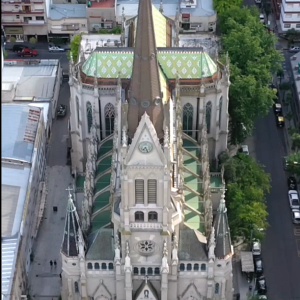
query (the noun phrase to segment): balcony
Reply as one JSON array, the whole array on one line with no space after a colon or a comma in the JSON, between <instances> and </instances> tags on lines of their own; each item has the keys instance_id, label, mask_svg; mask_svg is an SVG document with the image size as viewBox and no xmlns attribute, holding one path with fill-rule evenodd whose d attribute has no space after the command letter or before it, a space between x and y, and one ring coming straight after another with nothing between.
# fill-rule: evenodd
<instances>
[{"instance_id":1,"label":"balcony","mask_svg":"<svg viewBox=\"0 0 300 300\"><path fill-rule=\"evenodd\" d=\"M34 20L36 21L32 20L28 21L16 20L12 20L14 21L1 21L2 25L36 25L38 26L46 24L44 20Z\"/></svg>"},{"instance_id":2,"label":"balcony","mask_svg":"<svg viewBox=\"0 0 300 300\"><path fill-rule=\"evenodd\" d=\"M1 0L1 3L7 5L19 5L24 4L28 5L33 4L40 4L44 3L44 0Z\"/></svg>"},{"instance_id":3,"label":"balcony","mask_svg":"<svg viewBox=\"0 0 300 300\"><path fill-rule=\"evenodd\" d=\"M44 10L42 9L38 9L40 10L20 10L4 11L2 9L2 15L42 15L44 14Z\"/></svg>"}]
</instances>

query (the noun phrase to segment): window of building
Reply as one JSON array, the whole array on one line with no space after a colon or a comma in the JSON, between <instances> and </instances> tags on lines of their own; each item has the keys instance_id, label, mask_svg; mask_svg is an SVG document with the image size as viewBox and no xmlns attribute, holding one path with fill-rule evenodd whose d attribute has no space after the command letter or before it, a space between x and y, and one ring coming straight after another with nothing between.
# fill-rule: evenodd
<instances>
[{"instance_id":1,"label":"window of building","mask_svg":"<svg viewBox=\"0 0 300 300\"><path fill-rule=\"evenodd\" d=\"M284 28L290 28L291 26L291 24L284 24Z\"/></svg>"},{"instance_id":2,"label":"window of building","mask_svg":"<svg viewBox=\"0 0 300 300\"><path fill-rule=\"evenodd\" d=\"M85 27L85 24L81 24L81 27Z\"/></svg>"},{"instance_id":3,"label":"window of building","mask_svg":"<svg viewBox=\"0 0 300 300\"><path fill-rule=\"evenodd\" d=\"M219 127L221 128L222 113L222 106L223 102L222 104L223 100L223 97L221 97L219 101Z\"/></svg>"},{"instance_id":4,"label":"window of building","mask_svg":"<svg viewBox=\"0 0 300 300\"><path fill-rule=\"evenodd\" d=\"M219 268L223 266L221 264L217 264L217 268L218 266Z\"/></svg>"},{"instance_id":5,"label":"window of building","mask_svg":"<svg viewBox=\"0 0 300 300\"><path fill-rule=\"evenodd\" d=\"M79 289L78 282L74 282L74 287L75 293L79 293Z\"/></svg>"},{"instance_id":6,"label":"window of building","mask_svg":"<svg viewBox=\"0 0 300 300\"><path fill-rule=\"evenodd\" d=\"M109 270L113 270L114 268L114 267L113 263L109 263L109 267L108 265Z\"/></svg>"},{"instance_id":7,"label":"window of building","mask_svg":"<svg viewBox=\"0 0 300 300\"><path fill-rule=\"evenodd\" d=\"M293 4L289 3L287 5L288 8L293 8Z\"/></svg>"},{"instance_id":8,"label":"window of building","mask_svg":"<svg viewBox=\"0 0 300 300\"><path fill-rule=\"evenodd\" d=\"M19 7L19 5L15 5L15 8L18 9Z\"/></svg>"},{"instance_id":9,"label":"window of building","mask_svg":"<svg viewBox=\"0 0 300 300\"><path fill-rule=\"evenodd\" d=\"M80 110L79 103L79 99L76 95L76 105L77 119L77 125L79 128L80 118Z\"/></svg>"},{"instance_id":10,"label":"window of building","mask_svg":"<svg viewBox=\"0 0 300 300\"><path fill-rule=\"evenodd\" d=\"M189 264L187 264L187 270L190 271L192 270L192 266L189 262Z\"/></svg>"},{"instance_id":11,"label":"window of building","mask_svg":"<svg viewBox=\"0 0 300 300\"><path fill-rule=\"evenodd\" d=\"M148 268L147 273L149 275L153 275L153 269L152 268Z\"/></svg>"},{"instance_id":12,"label":"window of building","mask_svg":"<svg viewBox=\"0 0 300 300\"><path fill-rule=\"evenodd\" d=\"M157 212L152 211L148 213L148 220L149 222L153 222L158 220L158 216Z\"/></svg>"},{"instance_id":13,"label":"window of building","mask_svg":"<svg viewBox=\"0 0 300 300\"><path fill-rule=\"evenodd\" d=\"M211 117L212 103L210 100L208 103L207 101L206 108L206 118L207 132L209 135L211 128Z\"/></svg>"},{"instance_id":14,"label":"window of building","mask_svg":"<svg viewBox=\"0 0 300 300\"><path fill-rule=\"evenodd\" d=\"M108 269L107 268L107 264L106 263L102 263L101 265L101 269L104 270Z\"/></svg>"},{"instance_id":15,"label":"window of building","mask_svg":"<svg viewBox=\"0 0 300 300\"><path fill-rule=\"evenodd\" d=\"M142 211L138 211L136 212L135 213L135 221L140 222L144 221L144 213Z\"/></svg>"},{"instance_id":16,"label":"window of building","mask_svg":"<svg viewBox=\"0 0 300 300\"><path fill-rule=\"evenodd\" d=\"M137 267L134 267L133 272L136 276L137 275L139 274L139 271Z\"/></svg>"},{"instance_id":17,"label":"window of building","mask_svg":"<svg viewBox=\"0 0 300 300\"><path fill-rule=\"evenodd\" d=\"M292 14L285 14L285 18L292 18Z\"/></svg>"},{"instance_id":18,"label":"window of building","mask_svg":"<svg viewBox=\"0 0 300 300\"><path fill-rule=\"evenodd\" d=\"M216 283L215 286L215 294L219 294L219 290L220 286L219 283Z\"/></svg>"},{"instance_id":19,"label":"window of building","mask_svg":"<svg viewBox=\"0 0 300 300\"><path fill-rule=\"evenodd\" d=\"M160 268L156 267L155 270L155 275L159 275L160 273Z\"/></svg>"},{"instance_id":20,"label":"window of building","mask_svg":"<svg viewBox=\"0 0 300 300\"><path fill-rule=\"evenodd\" d=\"M189 135L192 136L193 122L193 106L189 103L188 103L183 106L183 132L184 132Z\"/></svg>"},{"instance_id":21,"label":"window of building","mask_svg":"<svg viewBox=\"0 0 300 300\"><path fill-rule=\"evenodd\" d=\"M136 204L144 204L144 180L142 179L136 179L135 182L135 198Z\"/></svg>"},{"instance_id":22,"label":"window of building","mask_svg":"<svg viewBox=\"0 0 300 300\"><path fill-rule=\"evenodd\" d=\"M194 271L199 271L199 264L194 264Z\"/></svg>"},{"instance_id":23,"label":"window of building","mask_svg":"<svg viewBox=\"0 0 300 300\"><path fill-rule=\"evenodd\" d=\"M114 127L114 121L115 115L114 106L110 103L109 103L105 106L104 110L105 120L106 136L108 136L113 133Z\"/></svg>"},{"instance_id":24,"label":"window of building","mask_svg":"<svg viewBox=\"0 0 300 300\"><path fill-rule=\"evenodd\" d=\"M300 24L296 24L296 28L300 28ZM297 17L300 17L300 13L299 16Z\"/></svg>"},{"instance_id":25,"label":"window of building","mask_svg":"<svg viewBox=\"0 0 300 300\"><path fill-rule=\"evenodd\" d=\"M20 19L20 15L16 15L16 19Z\"/></svg>"},{"instance_id":26,"label":"window of building","mask_svg":"<svg viewBox=\"0 0 300 300\"><path fill-rule=\"evenodd\" d=\"M184 271L185 269L185 265L184 264L180 264L180 269L179 267L180 271Z\"/></svg>"},{"instance_id":27,"label":"window of building","mask_svg":"<svg viewBox=\"0 0 300 300\"><path fill-rule=\"evenodd\" d=\"M146 274L146 270L143 266L141 269L141 275L145 275Z\"/></svg>"},{"instance_id":28,"label":"window of building","mask_svg":"<svg viewBox=\"0 0 300 300\"><path fill-rule=\"evenodd\" d=\"M36 16L36 20L39 20L44 21L44 17L42 16Z\"/></svg>"},{"instance_id":29,"label":"window of building","mask_svg":"<svg viewBox=\"0 0 300 300\"><path fill-rule=\"evenodd\" d=\"M94 268L98 270L100 269L100 267L99 263L95 263Z\"/></svg>"},{"instance_id":30,"label":"window of building","mask_svg":"<svg viewBox=\"0 0 300 300\"><path fill-rule=\"evenodd\" d=\"M206 271L206 264L201 264L201 271Z\"/></svg>"},{"instance_id":31,"label":"window of building","mask_svg":"<svg viewBox=\"0 0 300 300\"><path fill-rule=\"evenodd\" d=\"M156 203L157 199L157 180L153 179L149 179L148 182L148 203Z\"/></svg>"},{"instance_id":32,"label":"window of building","mask_svg":"<svg viewBox=\"0 0 300 300\"><path fill-rule=\"evenodd\" d=\"M88 133L90 133L90 131L93 121L92 110L92 106L90 102L87 102L86 105L86 113L87 119Z\"/></svg>"}]
</instances>

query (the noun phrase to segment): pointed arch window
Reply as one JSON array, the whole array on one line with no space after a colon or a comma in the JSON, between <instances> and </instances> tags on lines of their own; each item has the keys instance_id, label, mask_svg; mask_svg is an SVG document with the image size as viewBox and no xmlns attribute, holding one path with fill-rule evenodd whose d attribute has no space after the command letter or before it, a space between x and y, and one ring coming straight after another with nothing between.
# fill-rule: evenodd
<instances>
[{"instance_id":1,"label":"pointed arch window","mask_svg":"<svg viewBox=\"0 0 300 300\"><path fill-rule=\"evenodd\" d=\"M144 202L144 180L142 179L136 179L135 182L135 200L136 204L143 204Z\"/></svg>"},{"instance_id":2,"label":"pointed arch window","mask_svg":"<svg viewBox=\"0 0 300 300\"><path fill-rule=\"evenodd\" d=\"M110 103L108 103L105 107L104 109L105 121L106 136L108 136L113 133L114 127L114 123L115 113L114 106Z\"/></svg>"},{"instance_id":3,"label":"pointed arch window","mask_svg":"<svg viewBox=\"0 0 300 300\"><path fill-rule=\"evenodd\" d=\"M218 284L217 282L215 285L215 294L219 294L220 286L219 282Z\"/></svg>"},{"instance_id":4,"label":"pointed arch window","mask_svg":"<svg viewBox=\"0 0 300 300\"><path fill-rule=\"evenodd\" d=\"M157 180L155 179L148 179L147 183L148 187L148 203L153 203L155 204L157 200Z\"/></svg>"},{"instance_id":5,"label":"pointed arch window","mask_svg":"<svg viewBox=\"0 0 300 300\"><path fill-rule=\"evenodd\" d=\"M221 97L219 101L219 128L221 128L222 113L222 107L223 101L223 97Z\"/></svg>"},{"instance_id":6,"label":"pointed arch window","mask_svg":"<svg viewBox=\"0 0 300 300\"><path fill-rule=\"evenodd\" d=\"M86 111L87 121L88 133L90 133L90 131L93 121L92 110L92 106L90 102L88 101L86 104Z\"/></svg>"},{"instance_id":7,"label":"pointed arch window","mask_svg":"<svg viewBox=\"0 0 300 300\"><path fill-rule=\"evenodd\" d=\"M210 100L208 103L207 101L206 108L206 118L207 132L209 135L211 128L211 117L212 103Z\"/></svg>"},{"instance_id":8,"label":"pointed arch window","mask_svg":"<svg viewBox=\"0 0 300 300\"><path fill-rule=\"evenodd\" d=\"M193 107L190 103L186 103L183 107L183 132L184 132L189 135L192 136L193 122Z\"/></svg>"},{"instance_id":9,"label":"pointed arch window","mask_svg":"<svg viewBox=\"0 0 300 300\"><path fill-rule=\"evenodd\" d=\"M79 127L80 117L79 116L80 112L79 103L79 99L77 95L76 98L76 106L77 120L77 127Z\"/></svg>"}]
</instances>

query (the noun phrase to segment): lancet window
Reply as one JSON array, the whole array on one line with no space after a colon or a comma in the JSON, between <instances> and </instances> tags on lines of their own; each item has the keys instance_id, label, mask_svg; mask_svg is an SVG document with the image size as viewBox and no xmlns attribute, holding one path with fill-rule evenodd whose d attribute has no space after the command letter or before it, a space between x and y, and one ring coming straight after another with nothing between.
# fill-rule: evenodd
<instances>
[{"instance_id":1,"label":"lancet window","mask_svg":"<svg viewBox=\"0 0 300 300\"><path fill-rule=\"evenodd\" d=\"M189 135L192 136L193 122L193 107L190 103L186 103L183 107L183 132L184 132Z\"/></svg>"},{"instance_id":2,"label":"lancet window","mask_svg":"<svg viewBox=\"0 0 300 300\"><path fill-rule=\"evenodd\" d=\"M108 103L105 107L104 109L105 121L106 136L108 136L113 133L114 127L114 123L115 113L114 106L110 103Z\"/></svg>"}]
</instances>

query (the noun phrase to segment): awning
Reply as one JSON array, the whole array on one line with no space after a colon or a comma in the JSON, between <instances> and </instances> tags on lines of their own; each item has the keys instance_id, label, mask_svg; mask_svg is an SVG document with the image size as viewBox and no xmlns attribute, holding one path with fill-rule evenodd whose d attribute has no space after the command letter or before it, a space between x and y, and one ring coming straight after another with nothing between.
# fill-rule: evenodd
<instances>
[{"instance_id":1,"label":"awning","mask_svg":"<svg viewBox=\"0 0 300 300\"><path fill-rule=\"evenodd\" d=\"M248 251L241 251L241 258L242 272L254 272L254 268L253 257L252 252Z\"/></svg>"},{"instance_id":2,"label":"awning","mask_svg":"<svg viewBox=\"0 0 300 300\"><path fill-rule=\"evenodd\" d=\"M23 27L6 27L4 28L5 34L11 35L12 34L23 34Z\"/></svg>"}]
</instances>

